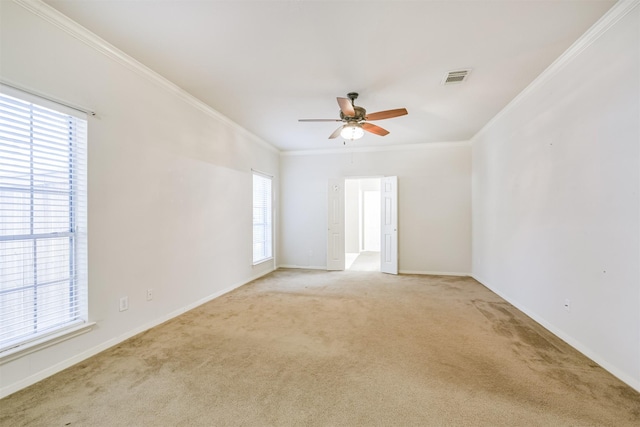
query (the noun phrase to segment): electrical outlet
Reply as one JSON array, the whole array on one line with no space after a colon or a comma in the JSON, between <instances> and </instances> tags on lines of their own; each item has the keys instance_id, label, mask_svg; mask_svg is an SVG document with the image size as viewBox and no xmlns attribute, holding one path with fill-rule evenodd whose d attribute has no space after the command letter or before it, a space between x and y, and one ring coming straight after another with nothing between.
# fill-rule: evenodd
<instances>
[{"instance_id":1,"label":"electrical outlet","mask_svg":"<svg viewBox=\"0 0 640 427\"><path fill-rule=\"evenodd\" d=\"M120 298L119 310L120 312L128 310L128 297L126 296Z\"/></svg>"},{"instance_id":2,"label":"electrical outlet","mask_svg":"<svg viewBox=\"0 0 640 427\"><path fill-rule=\"evenodd\" d=\"M153 291L150 287L147 291L146 297L147 301L151 301L153 298Z\"/></svg>"},{"instance_id":3,"label":"electrical outlet","mask_svg":"<svg viewBox=\"0 0 640 427\"><path fill-rule=\"evenodd\" d=\"M571 303L570 299L565 299L564 305L564 309L568 312L572 311L571 310Z\"/></svg>"}]
</instances>

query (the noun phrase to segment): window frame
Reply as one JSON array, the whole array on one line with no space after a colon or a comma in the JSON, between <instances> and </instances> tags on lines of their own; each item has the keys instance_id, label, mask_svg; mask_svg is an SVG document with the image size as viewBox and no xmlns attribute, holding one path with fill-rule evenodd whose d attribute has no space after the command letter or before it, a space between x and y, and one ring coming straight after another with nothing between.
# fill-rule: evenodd
<instances>
[{"instance_id":1,"label":"window frame","mask_svg":"<svg viewBox=\"0 0 640 427\"><path fill-rule=\"evenodd\" d=\"M255 266L270 261L274 259L274 220L274 203L273 176L267 174L256 170L252 168L252 256L252 265ZM261 209L261 207L256 205L256 187L255 182L256 178L264 180L269 183L269 199L262 199L269 204L263 207L262 217L268 218L268 221L263 221L256 223L256 217L255 213L256 209ZM264 233L263 238L257 242L265 245L264 249L268 248L265 244L269 243L268 250L268 256L263 249L263 256L257 259L255 258L256 251L255 247L256 243L256 225L263 227ZM266 235L268 230L268 237Z\"/></svg>"},{"instance_id":2,"label":"window frame","mask_svg":"<svg viewBox=\"0 0 640 427\"><path fill-rule=\"evenodd\" d=\"M69 277L56 279L69 294L69 299L54 303L57 308L67 310L65 303L74 308L66 320L60 317L60 323L39 329L37 322L47 322L42 319L34 319L33 333L24 333L7 338L0 349L0 365L25 355L89 331L95 323L89 322L88 311L88 257L87 234L87 202L88 198L87 177L88 122L86 113L69 106L0 83L0 95L16 99L21 103L28 104L29 118L29 141L7 146L9 150L24 150L24 144L28 144L31 153L28 161L23 160L13 166L8 159L6 166L6 171L29 164L29 186L24 188L17 184L7 184L4 188L6 200L0 206L11 206L12 193L26 191L30 194L29 207L30 229L28 234L11 232L3 235L2 242L31 242L36 249L38 240L67 238L70 243L63 253L62 259L68 258ZM60 140L68 140L68 168L61 173L68 175L68 190L37 189L33 181L42 177L34 171L33 149L48 150L41 141L35 142L33 126L38 122L34 122L34 110L51 110L68 122L68 136ZM34 230L34 198L46 194L58 194L68 198L68 218L61 223L67 231L48 231L39 233ZM38 283L37 276L46 275L45 267L39 267L36 259L45 255L38 255L34 248L33 270L35 275L31 286L34 290L32 305L37 312L38 301L35 290L47 284ZM2 290L0 286L0 292L8 296L15 293L19 290L11 287ZM54 210L55 214L49 212L39 213L45 218L59 217L59 210ZM2 128L6 136L9 129L7 125ZM18 257L20 264L27 261ZM11 172L6 175L9 181ZM11 118L13 113L5 117Z\"/></svg>"}]
</instances>

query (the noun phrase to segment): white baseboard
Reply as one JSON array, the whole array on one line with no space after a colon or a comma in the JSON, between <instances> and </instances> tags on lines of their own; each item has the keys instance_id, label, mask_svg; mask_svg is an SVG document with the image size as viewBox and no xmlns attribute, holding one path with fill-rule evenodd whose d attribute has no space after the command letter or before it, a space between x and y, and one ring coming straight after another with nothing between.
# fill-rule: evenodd
<instances>
[{"instance_id":1,"label":"white baseboard","mask_svg":"<svg viewBox=\"0 0 640 427\"><path fill-rule=\"evenodd\" d=\"M470 273L454 272L427 271L400 270L399 271L400 274L405 274L428 275L452 276L465 277L470 276Z\"/></svg>"},{"instance_id":2,"label":"white baseboard","mask_svg":"<svg viewBox=\"0 0 640 427\"><path fill-rule=\"evenodd\" d=\"M288 265L280 265L276 268L281 268L298 269L302 269L321 270L326 270L326 266L308 266Z\"/></svg>"},{"instance_id":3,"label":"white baseboard","mask_svg":"<svg viewBox=\"0 0 640 427\"><path fill-rule=\"evenodd\" d=\"M271 273L274 269L269 270L216 292L193 303L187 305L116 337L91 348L48 368L34 374L22 380L7 386L0 388L0 398L5 397L55 374L80 362L122 342L138 334L154 327L197 307L223 295L265 275Z\"/></svg>"},{"instance_id":4,"label":"white baseboard","mask_svg":"<svg viewBox=\"0 0 640 427\"><path fill-rule=\"evenodd\" d=\"M449 276L466 277L470 276L470 273L456 272L425 271L399 270L400 275L401 274L431 275ZM278 268L301 269L322 270L326 270L326 266L310 266L288 265L279 265Z\"/></svg>"},{"instance_id":5,"label":"white baseboard","mask_svg":"<svg viewBox=\"0 0 640 427\"><path fill-rule=\"evenodd\" d=\"M509 296L501 292L494 287L487 281L475 274L471 274L471 277L508 302L528 316L556 336L598 364L604 369L640 393L640 381L628 375L609 363L596 352L560 329L549 323L543 318L530 309L525 305L513 299Z\"/></svg>"}]
</instances>

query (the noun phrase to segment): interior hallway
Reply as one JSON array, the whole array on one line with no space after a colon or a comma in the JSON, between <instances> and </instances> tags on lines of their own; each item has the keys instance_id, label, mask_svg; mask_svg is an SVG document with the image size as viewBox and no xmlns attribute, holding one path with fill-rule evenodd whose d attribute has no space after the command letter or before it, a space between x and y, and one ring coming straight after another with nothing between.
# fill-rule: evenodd
<instances>
[{"instance_id":1,"label":"interior hallway","mask_svg":"<svg viewBox=\"0 0 640 427\"><path fill-rule=\"evenodd\" d=\"M354 271L380 271L380 252L376 251L363 251L359 253L349 253L345 254L346 262L345 270Z\"/></svg>"}]
</instances>

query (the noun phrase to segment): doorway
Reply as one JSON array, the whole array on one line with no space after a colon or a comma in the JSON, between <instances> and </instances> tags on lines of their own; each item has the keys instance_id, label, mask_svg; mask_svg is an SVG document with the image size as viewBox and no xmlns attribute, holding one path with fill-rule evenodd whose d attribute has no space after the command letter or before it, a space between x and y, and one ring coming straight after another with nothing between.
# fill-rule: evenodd
<instances>
[{"instance_id":1,"label":"doorway","mask_svg":"<svg viewBox=\"0 0 640 427\"><path fill-rule=\"evenodd\" d=\"M398 274L398 176L386 176L381 178L372 178L379 182L380 219L379 271L388 274ZM327 197L328 206L327 219L327 271L338 271L346 269L345 203L348 199L351 205L349 209L353 209L353 198L345 198L345 178L332 178L328 180ZM364 218L361 225L359 218L364 216L360 213L355 221L351 218L351 224L358 222L355 228L351 227L350 241L353 242L353 235L357 233L356 245L357 249L356 256L350 267L357 261L364 249ZM360 184L358 184L357 199L356 207L359 213L365 196L360 192ZM374 199L373 195L368 199ZM351 193L355 190L351 188Z\"/></svg>"},{"instance_id":2,"label":"doorway","mask_svg":"<svg viewBox=\"0 0 640 427\"><path fill-rule=\"evenodd\" d=\"M355 271L380 271L381 215L381 178L347 178L345 184L345 269Z\"/></svg>"}]
</instances>

